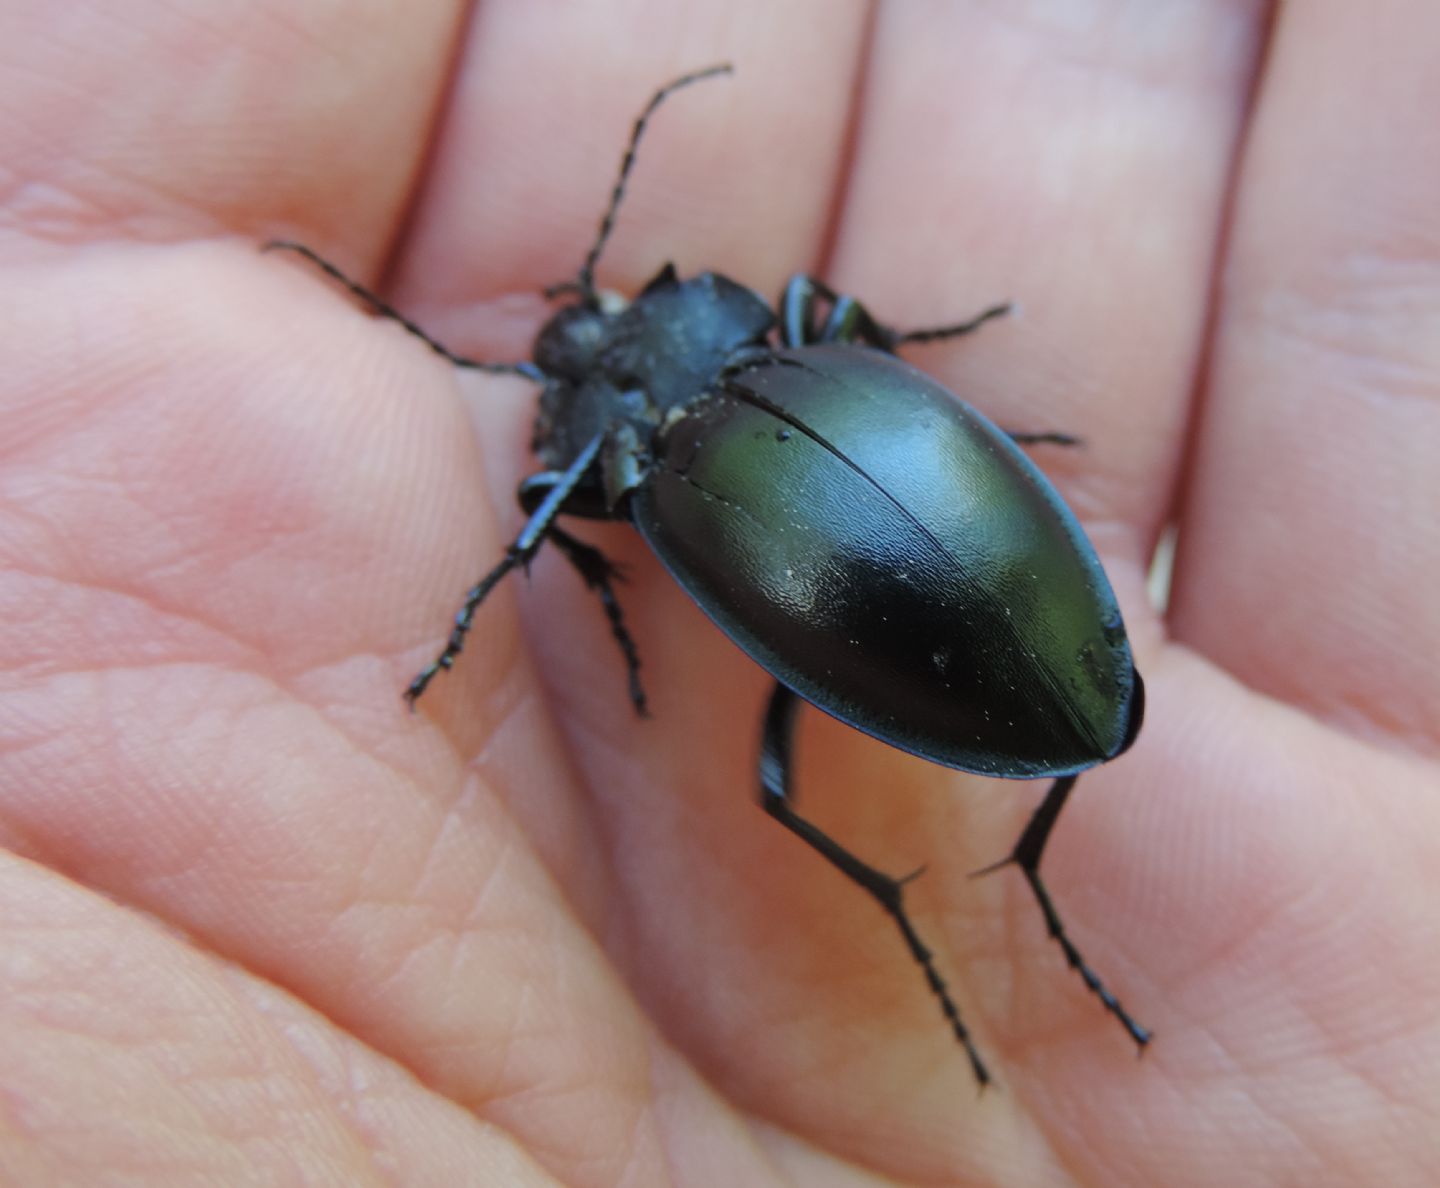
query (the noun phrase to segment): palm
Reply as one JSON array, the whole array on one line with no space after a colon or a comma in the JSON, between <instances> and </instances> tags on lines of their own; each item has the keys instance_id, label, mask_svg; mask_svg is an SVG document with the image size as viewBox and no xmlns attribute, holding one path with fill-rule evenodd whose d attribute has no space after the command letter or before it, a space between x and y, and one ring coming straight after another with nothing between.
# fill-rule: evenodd
<instances>
[{"instance_id":1,"label":"palm","mask_svg":"<svg viewBox=\"0 0 1440 1188\"><path fill-rule=\"evenodd\" d=\"M553 557L487 603L462 664L408 718L397 693L431 651L459 593L512 532L531 399L521 383L465 379L479 450L445 368L397 330L367 322L315 278L248 245L293 231L352 266L374 265L399 228L450 49L448 28L376 28L347 13L302 46L278 25L225 32L222 73L195 66L183 35L84 63L126 116L108 121L36 82L80 67L15 71L4 102L31 120L3 156L35 179L4 232L15 295L5 399L3 823L15 859L0 865L6 1091L32 1110L0 1162L30 1183L136 1167L240 1182L308 1164L340 1180L563 1182L1025 1183L1412 1182L1434 1152L1433 1121L1406 1110L1437 1099L1435 820L1436 707L1434 407L1396 396L1436 393L1434 342L1409 334L1394 253L1434 288L1434 238L1400 242L1440 194L1419 30L1388 29L1360 112L1304 79L1346 31L1282 28L1240 179L1213 340L1205 340L1211 271L1258 33L1229 7L1147 35L998 25L957 12L949 32L891 13L876 31L850 175L841 177L857 23L813 27L787 6L760 33L624 62L592 57L599 30L492 6L473 33L391 287L397 301L458 350L520 358L539 299L464 308L573 274L629 117L650 87L680 70L729 56L740 76L687 94L659 119L601 280L628 291L668 256L776 292L786 271L815 267L901 325L941 321L1010 295L1025 315L922 361L1008 425L1083 433L1086 450L1042 455L1088 525L1121 594L1151 692L1147 731L1121 764L1083 780L1045 867L1077 940L1158 1040L1143 1062L1062 965L1017 877L965 878L1007 849L1037 790L933 769L811 714L802 728L800 795L817 822L887 870L929 863L912 901L1002 1086L980 1099L886 920L753 806L755 733L765 678L716 634L620 526L587 533L631 570L625 596L656 718L635 721L600 610ZM1143 558L1181 490L1184 540L1167 640L1143 600ZM9 43L61 54L35 16L7 16ZM1406 153L1404 185L1386 186L1385 136ZM1306 137L1322 126L1345 141L1342 166ZM1299 179L1326 160L1325 204Z\"/></svg>"}]
</instances>

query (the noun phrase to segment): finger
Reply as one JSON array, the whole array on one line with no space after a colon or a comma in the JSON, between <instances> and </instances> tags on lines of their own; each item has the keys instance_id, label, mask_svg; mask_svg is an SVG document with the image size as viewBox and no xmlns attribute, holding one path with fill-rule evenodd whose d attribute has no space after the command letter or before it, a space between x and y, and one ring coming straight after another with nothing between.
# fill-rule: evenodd
<instances>
[{"instance_id":1,"label":"finger","mask_svg":"<svg viewBox=\"0 0 1440 1188\"><path fill-rule=\"evenodd\" d=\"M357 3L297 7L276 2L245 6L242 19L221 19L211 10L147 3L126 6L124 17L95 8L7 5L0 34L6 76L0 157L25 186L9 189L5 223L39 240L72 242L116 236L158 241L235 231L260 240L282 229L324 234L324 245L383 246L405 201L427 141L426 127L445 81L448 42L464 6L434 3L403 12Z\"/></svg>"},{"instance_id":2,"label":"finger","mask_svg":"<svg viewBox=\"0 0 1440 1188\"><path fill-rule=\"evenodd\" d=\"M1134 7L1089 6L1085 23L1056 18L1054 6L883 8L855 148L855 167L836 243L833 279L868 300L881 318L905 326L954 321L1007 297L1020 303L1017 316L914 356L989 414L1015 428L1071 432L1086 439L1083 451L1035 450L1035 456L1056 478L1101 552L1134 633L1154 638L1142 584L1155 535L1169 513L1204 342L1211 277L1250 85L1264 41L1263 7L1168 6L1137 19ZM1000 874L982 886L947 874L995 860L1013 839L1035 791L941 775L923 803L896 801L892 781L875 780L846 799L841 837L914 836L914 854L935 862L928 893L944 904L946 941L967 1002L1014 1093L1019 1126L1042 1128L1061 1160L1102 1180L1133 1137L1114 1117L1168 1068L1135 1071L1132 1047L1065 973L1025 891ZM1168 801L1186 785L1163 770L1168 730L1182 723L1179 673L1152 668L1141 655L1156 711L1136 750L1112 772L1085 777L1047 858L1047 878L1085 954L1142 1022L1163 1029L1167 1005L1153 978L1177 949L1135 889L1164 886L1166 872L1147 862L1140 805L1124 791ZM839 772L854 753L833 731L818 768ZM912 823L866 829L887 814Z\"/></svg>"},{"instance_id":3,"label":"finger","mask_svg":"<svg viewBox=\"0 0 1440 1188\"><path fill-rule=\"evenodd\" d=\"M1082 450L1034 452L1060 484L1104 552L1125 557L1127 594L1135 594L1152 538L1166 516L1202 342L1209 281L1230 171L1262 35L1257 6L1169 6L1137 20L1135 10L1121 5L1090 6L1083 21L1031 4L1020 15L980 5L886 8L880 21L833 272L846 288L866 295L885 319L906 326L952 321L1006 298L1017 311L970 338L926 349L923 360L985 411L1014 428L1070 432L1085 439Z\"/></svg>"},{"instance_id":4,"label":"finger","mask_svg":"<svg viewBox=\"0 0 1440 1188\"><path fill-rule=\"evenodd\" d=\"M540 286L573 278L594 238L634 118L657 87L684 73L721 62L733 62L735 75L712 79L674 95L650 122L614 233L598 271L600 285L631 295L669 259L686 275L713 267L771 296L786 274L814 261L824 234L828 201L837 180L852 101L850 85L865 22L862 4L827 5L823 21L811 7L731 5L700 9L634 1L574 8L558 23L546 9L521 3L485 5L478 14L462 57L446 123L412 225L401 291L408 303L456 310L462 346L487 332L469 307L501 293L534 294ZM539 308L525 307L532 331Z\"/></svg>"},{"instance_id":5,"label":"finger","mask_svg":"<svg viewBox=\"0 0 1440 1188\"><path fill-rule=\"evenodd\" d=\"M1412 0L1383 13L1336 2L1287 8L1282 15L1242 173L1230 253L1220 300L1212 381L1186 505L1173 615L1176 633L1256 688L1363 730L1377 729L1428 747L1440 737L1440 600L1433 595L1440 573L1440 358L1440 133L1440 75L1434 68L1440 8Z\"/></svg>"}]
</instances>

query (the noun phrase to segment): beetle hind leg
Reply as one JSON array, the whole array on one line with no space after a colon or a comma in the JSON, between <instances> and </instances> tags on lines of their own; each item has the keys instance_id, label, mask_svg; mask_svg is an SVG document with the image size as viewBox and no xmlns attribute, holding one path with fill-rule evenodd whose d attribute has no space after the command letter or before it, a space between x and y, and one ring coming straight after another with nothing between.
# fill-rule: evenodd
<instances>
[{"instance_id":1,"label":"beetle hind leg","mask_svg":"<svg viewBox=\"0 0 1440 1188\"><path fill-rule=\"evenodd\" d=\"M760 766L761 800L765 810L854 882L866 890L895 921L914 960L921 966L924 976L955 1036L965 1050L975 1076L982 1087L990 1082L990 1075L935 964L932 953L915 930L903 906L903 886L921 872L917 871L903 879L892 878L863 862L794 811L790 785L791 747L794 725L800 701L792 691L777 682L768 707L763 728Z\"/></svg>"},{"instance_id":2,"label":"beetle hind leg","mask_svg":"<svg viewBox=\"0 0 1440 1188\"><path fill-rule=\"evenodd\" d=\"M1071 775L1055 780L1019 838L1010 855L1001 861L974 873L982 875L1013 864L1018 866L1029 884L1044 917L1048 933L1060 946L1070 967L1077 971L1086 985L1121 1024L1142 1051L1151 1039L1151 1032L1137 1023L1084 959L1068 935L1039 873L1039 864L1053 827L1078 777Z\"/></svg>"}]
</instances>

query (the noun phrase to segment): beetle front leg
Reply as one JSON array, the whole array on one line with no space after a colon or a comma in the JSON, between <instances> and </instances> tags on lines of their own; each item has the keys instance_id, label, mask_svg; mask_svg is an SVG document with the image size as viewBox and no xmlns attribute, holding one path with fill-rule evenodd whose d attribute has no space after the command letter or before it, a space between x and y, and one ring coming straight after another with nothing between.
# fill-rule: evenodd
<instances>
[{"instance_id":1,"label":"beetle front leg","mask_svg":"<svg viewBox=\"0 0 1440 1188\"><path fill-rule=\"evenodd\" d=\"M604 440L603 435L596 435L566 470L558 475L555 484L542 499L500 562L468 591L446 644L439 654L411 681L403 696L412 707L438 673L451 668L462 650L476 611L499 582L515 568L528 565L553 529L554 522L567 500L595 461Z\"/></svg>"},{"instance_id":2,"label":"beetle front leg","mask_svg":"<svg viewBox=\"0 0 1440 1188\"><path fill-rule=\"evenodd\" d=\"M834 865L851 880L869 892L897 924L914 960L921 966L926 979L956 1037L966 1051L974 1074L982 1087L990 1082L989 1074L934 963L933 955L914 929L903 907L903 880L893 878L864 863L794 811L790 786L791 750L795 720L801 700L790 690L777 682L764 719L760 765L761 801L765 810Z\"/></svg>"},{"instance_id":3,"label":"beetle front leg","mask_svg":"<svg viewBox=\"0 0 1440 1188\"><path fill-rule=\"evenodd\" d=\"M782 342L790 348L819 343L858 342L892 353L902 344L931 342L970 334L988 321L1006 314L1012 309L1008 302L991 306L965 322L901 332L875 319L861 302L851 296L839 294L817 278L801 274L790 278L781 297L779 317ZM818 299L828 302L830 309L822 326L815 315Z\"/></svg>"},{"instance_id":4,"label":"beetle front leg","mask_svg":"<svg viewBox=\"0 0 1440 1188\"><path fill-rule=\"evenodd\" d=\"M965 322L901 332L890 331L894 336L889 350L904 344L932 342L970 334L989 321L1007 315L1012 309L1010 302L1003 302L987 308Z\"/></svg>"},{"instance_id":5,"label":"beetle front leg","mask_svg":"<svg viewBox=\"0 0 1440 1188\"><path fill-rule=\"evenodd\" d=\"M1020 867L1035 896L1044 917L1049 934L1060 946L1069 965L1079 973L1088 988L1098 997L1109 1012L1115 1016L1142 1050L1149 1043L1151 1032L1136 1022L1088 965L1068 936L1039 873L1040 860L1056 821L1078 777L1071 775L1055 780L1008 857L975 873L986 874L1012 864Z\"/></svg>"},{"instance_id":6,"label":"beetle front leg","mask_svg":"<svg viewBox=\"0 0 1440 1188\"><path fill-rule=\"evenodd\" d=\"M781 297L779 313L781 340L786 347L798 347L820 343L845 342L861 342L890 352L900 337L897 332L876 321L859 301L852 297L839 294L817 278L798 273L788 281ZM820 300L829 304L824 324L819 323L817 312Z\"/></svg>"}]
</instances>

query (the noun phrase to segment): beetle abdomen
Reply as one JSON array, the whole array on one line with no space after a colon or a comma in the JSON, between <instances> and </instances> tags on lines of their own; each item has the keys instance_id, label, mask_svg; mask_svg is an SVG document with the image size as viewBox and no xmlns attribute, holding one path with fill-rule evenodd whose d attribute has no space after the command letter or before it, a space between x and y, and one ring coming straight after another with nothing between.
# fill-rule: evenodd
<instances>
[{"instance_id":1,"label":"beetle abdomen","mask_svg":"<svg viewBox=\"0 0 1440 1188\"><path fill-rule=\"evenodd\" d=\"M1124 750L1138 725L1138 682L1115 598L1083 531L1045 478L1003 432L927 377L891 355L847 344L783 350L685 411L657 441L655 466L631 503L635 524L687 592L748 653L804 699L884 741L948 766L1012 777L1057 775L1090 767Z\"/></svg>"}]
</instances>

